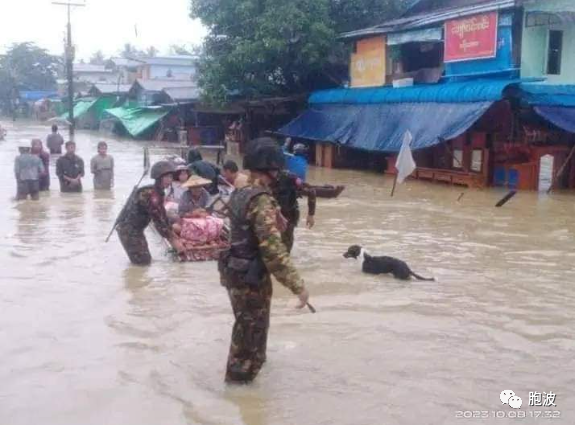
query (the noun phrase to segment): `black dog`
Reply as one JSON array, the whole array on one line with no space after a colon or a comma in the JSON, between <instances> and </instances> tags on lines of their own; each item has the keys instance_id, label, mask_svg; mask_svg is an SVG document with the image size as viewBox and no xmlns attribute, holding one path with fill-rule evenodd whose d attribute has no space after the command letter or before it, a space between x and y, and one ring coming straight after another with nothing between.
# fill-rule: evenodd
<instances>
[{"instance_id":1,"label":"black dog","mask_svg":"<svg viewBox=\"0 0 575 425\"><path fill-rule=\"evenodd\" d=\"M359 245L351 245L347 252L342 255L346 258L363 259L362 268L362 272L370 274L382 274L391 273L395 278L403 280L409 280L412 276L419 280L426 281L434 281L434 278L425 278L413 272L405 262L392 257L382 256L376 257L368 255Z\"/></svg>"}]
</instances>

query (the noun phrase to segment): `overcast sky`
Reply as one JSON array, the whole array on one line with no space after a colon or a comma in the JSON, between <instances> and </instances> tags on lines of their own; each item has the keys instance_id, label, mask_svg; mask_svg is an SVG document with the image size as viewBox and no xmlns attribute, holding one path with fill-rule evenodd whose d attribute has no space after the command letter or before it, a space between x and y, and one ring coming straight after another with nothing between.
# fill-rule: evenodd
<instances>
[{"instance_id":1,"label":"overcast sky","mask_svg":"<svg viewBox=\"0 0 575 425\"><path fill-rule=\"evenodd\" d=\"M73 41L77 48L77 58L88 59L96 50L102 50L105 55L116 55L128 41L142 49L152 45L159 49L161 53L166 53L170 44L199 44L206 32L200 23L189 18L189 0L85 0L86 6L74 9L72 15ZM32 41L55 54L62 54L66 28L66 7L52 5L52 0L0 0L0 51L4 51L12 42ZM84 0L72 0L73 3L83 3Z\"/></svg>"}]
</instances>

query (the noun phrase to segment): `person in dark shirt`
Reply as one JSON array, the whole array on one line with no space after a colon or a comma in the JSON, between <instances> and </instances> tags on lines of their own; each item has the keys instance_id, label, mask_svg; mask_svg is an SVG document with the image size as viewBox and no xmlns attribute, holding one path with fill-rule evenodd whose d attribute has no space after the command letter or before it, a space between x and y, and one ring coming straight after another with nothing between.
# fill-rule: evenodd
<instances>
[{"instance_id":1,"label":"person in dark shirt","mask_svg":"<svg viewBox=\"0 0 575 425\"><path fill-rule=\"evenodd\" d=\"M212 184L205 189L212 195L218 194L218 177L220 174L220 170L216 165L204 160L201 154L197 148L193 148L188 153L188 168L190 169L191 173L212 181Z\"/></svg>"},{"instance_id":2,"label":"person in dark shirt","mask_svg":"<svg viewBox=\"0 0 575 425\"><path fill-rule=\"evenodd\" d=\"M281 170L272 188L272 192L280 207L282 215L287 221L286 229L282 233L282 240L290 253L294 244L294 233L300 218L298 199L304 196L308 197L308 213L306 221L307 227L311 229L315 224L316 196L315 189L295 175L285 170Z\"/></svg>"},{"instance_id":3,"label":"person in dark shirt","mask_svg":"<svg viewBox=\"0 0 575 425\"><path fill-rule=\"evenodd\" d=\"M62 136L58 132L58 126L54 124L52 127L52 132L47 138L47 146L51 154L62 154L62 146L64 143Z\"/></svg>"},{"instance_id":4,"label":"person in dark shirt","mask_svg":"<svg viewBox=\"0 0 575 425\"><path fill-rule=\"evenodd\" d=\"M56 173L59 179L60 183L61 192L82 192L82 184L81 180L84 176L84 160L75 154L76 146L75 142L70 141L65 144L66 154L62 156L57 160L56 167Z\"/></svg>"}]
</instances>

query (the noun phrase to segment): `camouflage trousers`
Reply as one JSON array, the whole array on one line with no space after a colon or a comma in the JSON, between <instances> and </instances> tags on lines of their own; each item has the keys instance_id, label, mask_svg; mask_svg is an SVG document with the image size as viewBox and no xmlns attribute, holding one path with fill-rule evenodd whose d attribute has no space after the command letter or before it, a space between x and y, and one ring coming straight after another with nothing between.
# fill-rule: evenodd
<instances>
[{"instance_id":1,"label":"camouflage trousers","mask_svg":"<svg viewBox=\"0 0 575 425\"><path fill-rule=\"evenodd\" d=\"M291 253L294 243L294 238L295 240L294 234L296 226L296 224L291 222L288 222L287 227L285 231L281 233L281 238L288 251L288 253Z\"/></svg>"},{"instance_id":2,"label":"camouflage trousers","mask_svg":"<svg viewBox=\"0 0 575 425\"><path fill-rule=\"evenodd\" d=\"M252 381L257 375L266 360L267 339L270 321L270 312L272 292L272 285L270 276L266 275L259 286L247 286L239 282L233 277L226 284L235 319L233 327L225 380L230 383L247 383Z\"/></svg>"},{"instance_id":3,"label":"camouflage trousers","mask_svg":"<svg viewBox=\"0 0 575 425\"><path fill-rule=\"evenodd\" d=\"M123 247L132 263L136 265L149 265L151 262L151 255L149 251L147 241L143 231L131 228L127 226L125 227L118 227L117 232Z\"/></svg>"}]
</instances>

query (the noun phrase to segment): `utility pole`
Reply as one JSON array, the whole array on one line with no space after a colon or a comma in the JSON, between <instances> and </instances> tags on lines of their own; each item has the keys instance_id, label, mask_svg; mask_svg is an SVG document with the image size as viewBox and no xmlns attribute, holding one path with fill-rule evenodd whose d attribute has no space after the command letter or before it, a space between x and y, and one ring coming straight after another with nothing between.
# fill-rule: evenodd
<instances>
[{"instance_id":1,"label":"utility pole","mask_svg":"<svg viewBox=\"0 0 575 425\"><path fill-rule=\"evenodd\" d=\"M68 97L69 119L70 123L69 130L69 137L72 142L74 139L75 125L74 110L73 112L74 102L74 86L73 65L75 54L74 48L72 42L71 15L71 7L84 7L85 4L72 3L66 2L52 2L52 4L60 6L67 6L67 41L65 49L66 67L68 86Z\"/></svg>"}]
</instances>

